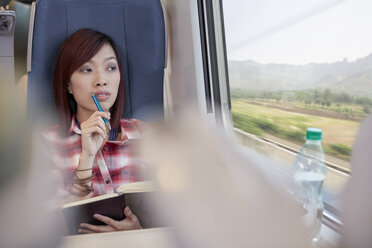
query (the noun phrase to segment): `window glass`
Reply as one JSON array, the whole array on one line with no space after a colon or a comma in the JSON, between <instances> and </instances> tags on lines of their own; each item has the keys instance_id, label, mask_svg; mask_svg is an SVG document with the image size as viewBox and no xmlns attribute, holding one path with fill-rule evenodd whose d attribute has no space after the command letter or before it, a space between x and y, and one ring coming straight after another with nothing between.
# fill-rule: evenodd
<instances>
[{"instance_id":1,"label":"window glass","mask_svg":"<svg viewBox=\"0 0 372 248\"><path fill-rule=\"evenodd\" d=\"M325 151L328 170L325 185L325 198L329 203L337 208L339 194L345 185L350 174L350 159L353 143L362 121L372 110L372 35L369 35L369 27L372 22L372 2L368 0L340 1L322 0L285 0L281 1L271 0L254 1L238 0L223 0L224 16L233 120L237 136L241 142L280 162L286 169L290 169L297 151L303 143L307 127L317 127L323 129L323 147Z\"/></svg>"}]
</instances>

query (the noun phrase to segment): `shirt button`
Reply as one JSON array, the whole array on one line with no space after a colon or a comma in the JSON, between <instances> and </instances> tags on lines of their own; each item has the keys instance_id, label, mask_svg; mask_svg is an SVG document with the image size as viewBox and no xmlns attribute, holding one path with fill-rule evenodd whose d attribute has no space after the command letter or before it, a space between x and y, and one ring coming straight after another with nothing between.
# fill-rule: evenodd
<instances>
[{"instance_id":1,"label":"shirt button","mask_svg":"<svg viewBox=\"0 0 372 248\"><path fill-rule=\"evenodd\" d=\"M103 149L104 151L108 151L110 149L106 146L104 146Z\"/></svg>"},{"instance_id":2,"label":"shirt button","mask_svg":"<svg viewBox=\"0 0 372 248\"><path fill-rule=\"evenodd\" d=\"M110 183L110 180L106 180L105 183L108 184Z\"/></svg>"}]
</instances>

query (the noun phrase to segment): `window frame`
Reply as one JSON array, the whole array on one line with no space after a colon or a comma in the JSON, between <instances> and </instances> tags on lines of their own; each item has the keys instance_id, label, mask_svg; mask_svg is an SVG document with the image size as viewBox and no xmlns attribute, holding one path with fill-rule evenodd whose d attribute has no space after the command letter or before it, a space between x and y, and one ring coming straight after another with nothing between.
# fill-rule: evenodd
<instances>
[{"instance_id":1,"label":"window frame","mask_svg":"<svg viewBox=\"0 0 372 248\"><path fill-rule=\"evenodd\" d=\"M201 43L203 62L203 66L205 90L206 97L207 113L211 113L212 111L211 104L213 107L213 112L217 125L228 129L232 129L231 103L229 81L227 61L227 55L222 4L222 0L198 0L197 2L199 15L199 20Z\"/></svg>"},{"instance_id":2,"label":"window frame","mask_svg":"<svg viewBox=\"0 0 372 248\"><path fill-rule=\"evenodd\" d=\"M204 79L207 102L207 110L211 113L210 105L214 106L214 113L217 125L222 126L226 129L234 130L233 125L231 107L230 84L229 79L227 53L222 0L198 0L198 5L200 32L203 61L203 65ZM340 210L327 203L327 199L323 199L324 204L323 223L336 232L340 234L343 225L341 221ZM345 172L341 170L340 173Z\"/></svg>"}]
</instances>

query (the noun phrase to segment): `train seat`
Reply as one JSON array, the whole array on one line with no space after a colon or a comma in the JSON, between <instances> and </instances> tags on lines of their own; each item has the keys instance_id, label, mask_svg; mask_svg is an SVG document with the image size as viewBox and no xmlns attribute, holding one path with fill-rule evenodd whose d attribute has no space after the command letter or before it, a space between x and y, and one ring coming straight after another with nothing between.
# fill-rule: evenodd
<instances>
[{"instance_id":1,"label":"train seat","mask_svg":"<svg viewBox=\"0 0 372 248\"><path fill-rule=\"evenodd\" d=\"M32 50L29 54L31 64L28 68L27 111L30 118L33 123L42 118L44 110L55 114L55 105L52 90L52 81L55 62L59 48L65 39L80 28L91 28L105 33L112 37L117 45L122 58L125 87L125 109L122 117L129 118L135 118L145 121L150 121L156 118L163 119L163 83L165 63L165 33L164 18L160 0L37 0L33 24L30 28L32 44L29 44ZM150 112L156 111L156 116L152 116Z\"/></svg>"}]
</instances>

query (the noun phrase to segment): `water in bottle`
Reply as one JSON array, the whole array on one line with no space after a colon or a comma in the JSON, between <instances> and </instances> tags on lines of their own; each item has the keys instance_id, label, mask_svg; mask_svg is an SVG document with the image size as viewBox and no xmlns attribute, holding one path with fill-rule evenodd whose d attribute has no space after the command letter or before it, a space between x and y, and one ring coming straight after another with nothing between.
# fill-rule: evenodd
<instances>
[{"instance_id":1,"label":"water in bottle","mask_svg":"<svg viewBox=\"0 0 372 248\"><path fill-rule=\"evenodd\" d=\"M294 194L301 208L303 222L309 234L309 239L315 244L319 239L323 213L323 205L322 188L326 173L326 167L324 163L324 152L321 144L322 138L322 133L321 129L315 128L308 128L306 134L306 141L296 158L294 165L294 179L295 185Z\"/></svg>"}]
</instances>

